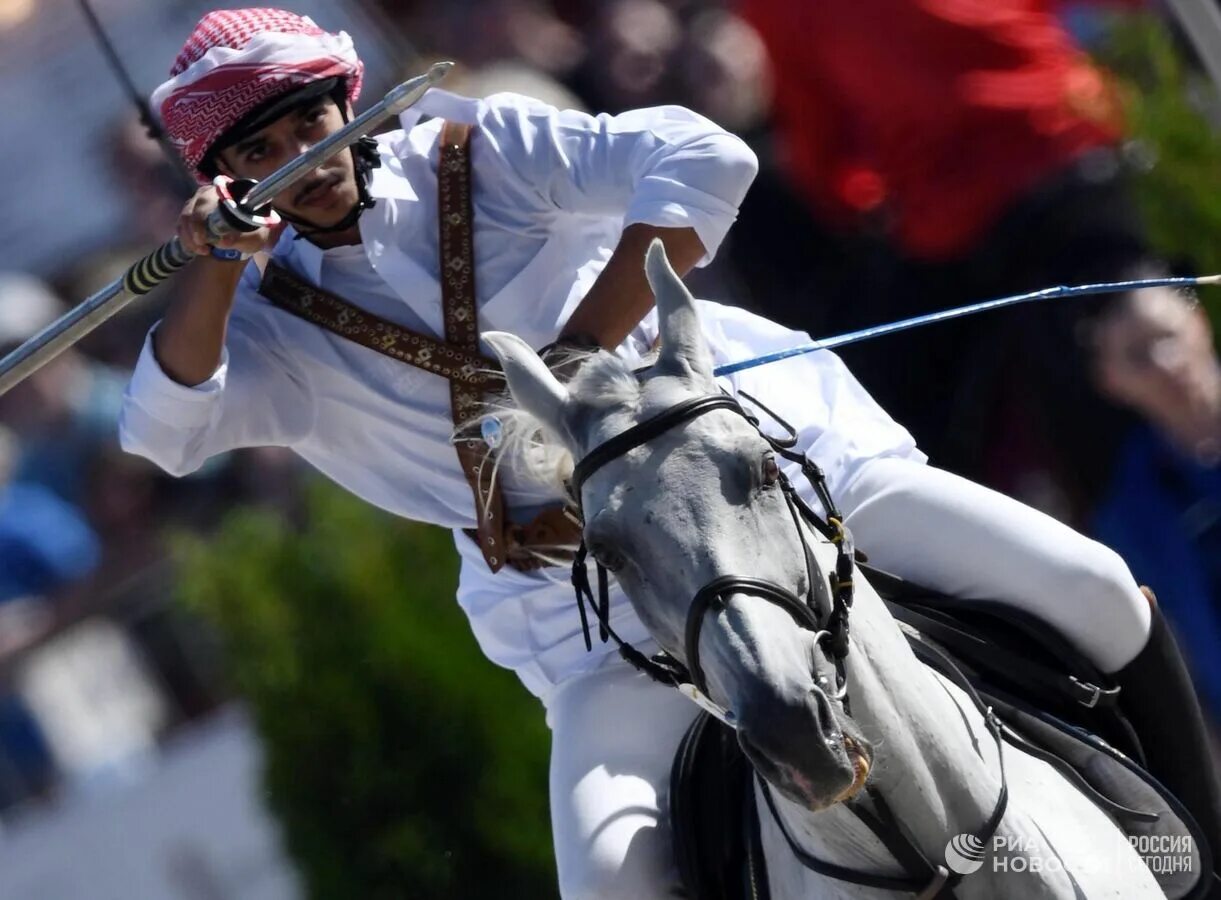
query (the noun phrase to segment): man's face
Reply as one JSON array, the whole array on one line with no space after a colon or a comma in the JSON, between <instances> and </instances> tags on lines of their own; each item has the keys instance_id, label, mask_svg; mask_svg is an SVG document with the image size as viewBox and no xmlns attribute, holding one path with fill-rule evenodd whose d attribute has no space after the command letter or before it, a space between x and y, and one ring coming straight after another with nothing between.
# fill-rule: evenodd
<instances>
[{"instance_id":1,"label":"man's face","mask_svg":"<svg viewBox=\"0 0 1221 900\"><path fill-rule=\"evenodd\" d=\"M1179 419L1215 414L1221 378L1221 370L1212 341L1211 327L1202 309L1172 291L1160 288L1140 291L1102 321L1094 332L1094 373L1099 386L1109 397L1157 421L1169 417Z\"/></svg>"},{"instance_id":2,"label":"man's face","mask_svg":"<svg viewBox=\"0 0 1221 900\"><path fill-rule=\"evenodd\" d=\"M221 171L236 178L263 179L345 125L341 111L331 96L323 96L298 107L266 127L218 153ZM337 224L350 212L359 199L352 152L342 152L321 163L301 181L281 192L271 202L275 208L291 217L319 227L327 227Z\"/></svg>"}]
</instances>

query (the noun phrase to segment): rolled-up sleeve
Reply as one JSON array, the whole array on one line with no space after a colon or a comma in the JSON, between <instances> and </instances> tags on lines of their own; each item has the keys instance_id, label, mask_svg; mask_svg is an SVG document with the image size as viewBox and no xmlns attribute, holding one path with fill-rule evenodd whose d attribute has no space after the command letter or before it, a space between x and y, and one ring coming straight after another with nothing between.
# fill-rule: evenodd
<instances>
[{"instance_id":1,"label":"rolled-up sleeve","mask_svg":"<svg viewBox=\"0 0 1221 900\"><path fill-rule=\"evenodd\" d=\"M680 106L666 106L636 110L616 115L593 115L569 110L561 111L535 100L511 94L498 94L484 101L479 123L481 130L509 169L547 204L559 210L600 215L622 215L624 226L641 223L662 227L689 227L695 230L707 252L700 265L710 261L723 240L759 167L753 151L739 138L727 132L709 120Z\"/></svg>"},{"instance_id":2,"label":"rolled-up sleeve","mask_svg":"<svg viewBox=\"0 0 1221 900\"><path fill-rule=\"evenodd\" d=\"M314 416L304 373L276 350L274 342L255 316L246 316L234 309L219 367L206 381L191 387L176 382L163 371L155 356L150 331L124 397L119 422L119 441L125 451L147 458L172 475L182 476L197 470L209 457L245 446L291 446L310 432Z\"/></svg>"}]
</instances>

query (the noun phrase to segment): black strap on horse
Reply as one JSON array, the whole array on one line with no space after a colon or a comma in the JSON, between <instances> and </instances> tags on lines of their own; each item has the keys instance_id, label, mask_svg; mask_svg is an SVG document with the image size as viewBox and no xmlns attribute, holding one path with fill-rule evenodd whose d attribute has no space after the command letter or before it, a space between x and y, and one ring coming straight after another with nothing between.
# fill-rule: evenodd
<instances>
[{"instance_id":1,"label":"black strap on horse","mask_svg":"<svg viewBox=\"0 0 1221 900\"><path fill-rule=\"evenodd\" d=\"M716 608L733 592L759 596L786 609L800 625L826 638L837 668L837 697L844 700L847 709L843 664L849 648L848 625L852 600L853 544L827 488L823 471L803 454L795 452L796 431L749 394L740 394L765 412L788 433L780 439L759 430L759 420L728 394L709 395L684 401L636 425L596 447L575 465L570 484L574 501L580 509L581 490L587 479L604 465L673 428L715 409L733 410L752 424L777 455L798 464L829 516L825 522L810 508L782 472L778 480L799 535L804 521L837 546L837 563L830 579L832 588L828 596L807 540L801 539L807 570L808 593L804 601L785 588L755 579L732 576L718 578L698 592L689 610L685 635L686 666L664 651L649 658L620 638L609 623L608 572L597 562L598 593L595 598L587 568L588 551L583 541L573 560L572 579L587 649L592 649L589 609L597 622L601 641L613 640L623 658L656 681L677 687L690 683L707 699L708 691L699 662L698 642L705 611ZM818 610L829 606L826 622L821 621Z\"/></svg>"},{"instance_id":2,"label":"black strap on horse","mask_svg":"<svg viewBox=\"0 0 1221 900\"><path fill-rule=\"evenodd\" d=\"M874 834L905 870L920 873L909 877L891 876L860 872L818 860L798 845L780 818L770 791L761 781L763 795L770 813L795 857L805 867L826 877L874 888L915 894L919 900L947 900L954 897L953 888L966 876L948 870L944 865L935 865L927 859L877 790L871 786L865 789L865 795L872 803L872 809L856 798L845 803L845 807ZM1007 808L1008 790L1003 751L1004 727L991 708L986 706L973 687L953 662L938 649L928 644L913 645L918 657L942 671L964 691L980 713L996 743L1001 781L1000 791L991 813L979 829L970 833L973 844L982 848L989 846Z\"/></svg>"}]
</instances>

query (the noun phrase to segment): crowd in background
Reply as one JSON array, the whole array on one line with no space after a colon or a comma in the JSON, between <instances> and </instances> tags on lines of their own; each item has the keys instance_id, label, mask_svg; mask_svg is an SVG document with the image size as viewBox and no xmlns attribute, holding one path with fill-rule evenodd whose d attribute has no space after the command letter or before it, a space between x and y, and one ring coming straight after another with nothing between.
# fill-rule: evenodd
<instances>
[{"instance_id":1,"label":"crowd in background","mask_svg":"<svg viewBox=\"0 0 1221 900\"><path fill-rule=\"evenodd\" d=\"M461 63L445 87L476 96L511 89L562 106L609 113L661 103L685 104L748 139L763 163L759 177L718 260L689 279L697 295L744 305L821 336L990 297L1057 284L1156 275L1182 267L1151 252L1128 192L1120 104L1106 75L1089 63L1081 43L1108 7L1037 2L702 0L379 0L380 13L420 58L451 57ZM183 480L171 480L118 449L114 418L128 374L163 295L118 318L0 400L0 809L51 789L66 776L99 777L124 753L149 747L177 724L210 709L223 693L210 649L168 604L174 575L165 563L175 528L206 529L237 503L268 503L292 513L300 466L275 449L236 453ZM1077 305L1015 310L884 339L843 352L859 378L914 433L933 461L1028 501L1114 546L1158 596L1185 639L1207 707L1221 719L1221 423L1221 369L1208 316L1183 293L1150 292ZM128 113L116 112L111 165L131 202L133 229L108 253L58 274L49 284L15 272L0 279L0 353L9 351L118 272L147 243L169 234L184 197L182 178ZM102 645L123 685L142 683L152 698L120 721L94 727L94 753L54 718L56 704L93 686L43 678L31 661L58 636L100 619L114 627ZM421 70L419 58L385 80Z\"/></svg>"}]
</instances>

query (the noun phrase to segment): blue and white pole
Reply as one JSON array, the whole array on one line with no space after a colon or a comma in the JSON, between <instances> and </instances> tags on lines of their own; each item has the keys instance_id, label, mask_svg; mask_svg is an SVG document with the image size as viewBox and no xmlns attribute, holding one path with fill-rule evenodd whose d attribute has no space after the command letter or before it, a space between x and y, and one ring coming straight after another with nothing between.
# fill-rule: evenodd
<instances>
[{"instance_id":1,"label":"blue and white pole","mask_svg":"<svg viewBox=\"0 0 1221 900\"><path fill-rule=\"evenodd\" d=\"M1190 287L1221 284L1221 274L1196 277L1177 277L1135 280L1074 286L1056 286L1028 293L999 298L861 329L753 358L719 366L713 371L716 376L726 375L819 350L833 349L846 345L931 324L991 310L1024 303L1164 286L1179 287Z\"/></svg>"}]
</instances>

